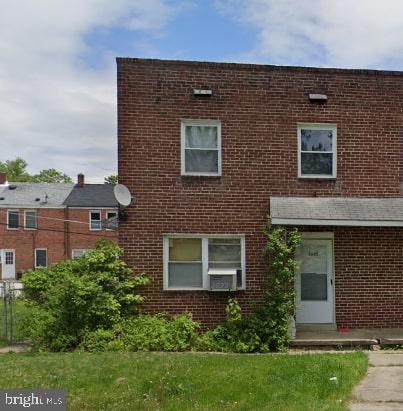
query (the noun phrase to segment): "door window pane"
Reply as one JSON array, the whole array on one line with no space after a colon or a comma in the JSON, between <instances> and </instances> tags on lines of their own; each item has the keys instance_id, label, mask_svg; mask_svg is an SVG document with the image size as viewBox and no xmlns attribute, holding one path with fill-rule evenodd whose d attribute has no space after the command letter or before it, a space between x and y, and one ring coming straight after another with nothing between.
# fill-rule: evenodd
<instances>
[{"instance_id":1,"label":"door window pane","mask_svg":"<svg viewBox=\"0 0 403 411\"><path fill-rule=\"evenodd\" d=\"M5 252L5 264L9 265L13 265L14 263L14 252L7 252L9 251Z\"/></svg>"},{"instance_id":2,"label":"door window pane","mask_svg":"<svg viewBox=\"0 0 403 411\"><path fill-rule=\"evenodd\" d=\"M323 245L302 244L299 248L298 259L301 259L300 270L304 273L327 273L327 246Z\"/></svg>"},{"instance_id":3,"label":"door window pane","mask_svg":"<svg viewBox=\"0 0 403 411\"><path fill-rule=\"evenodd\" d=\"M327 297L328 293L327 288L327 274L305 273L301 273L301 301L327 301Z\"/></svg>"}]
</instances>

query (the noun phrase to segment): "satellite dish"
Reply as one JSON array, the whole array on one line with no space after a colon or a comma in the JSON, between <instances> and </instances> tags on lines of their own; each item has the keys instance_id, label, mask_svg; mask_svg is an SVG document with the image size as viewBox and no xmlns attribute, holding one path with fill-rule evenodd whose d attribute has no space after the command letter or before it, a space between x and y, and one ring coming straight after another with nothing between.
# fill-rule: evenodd
<instances>
[{"instance_id":1,"label":"satellite dish","mask_svg":"<svg viewBox=\"0 0 403 411\"><path fill-rule=\"evenodd\" d=\"M114 194L115 198L120 205L120 206L124 207L124 208L129 206L132 202L132 198L131 194L129 190L125 185L121 184L117 184L114 188Z\"/></svg>"}]
</instances>

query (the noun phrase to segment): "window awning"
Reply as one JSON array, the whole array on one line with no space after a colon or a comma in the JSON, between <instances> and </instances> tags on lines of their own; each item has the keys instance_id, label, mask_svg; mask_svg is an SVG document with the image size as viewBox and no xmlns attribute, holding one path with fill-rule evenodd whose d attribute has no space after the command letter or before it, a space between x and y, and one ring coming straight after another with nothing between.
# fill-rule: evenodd
<instances>
[{"instance_id":1,"label":"window awning","mask_svg":"<svg viewBox=\"0 0 403 411\"><path fill-rule=\"evenodd\" d=\"M277 225L300 225L323 226L367 226L390 227L403 227L403 198L357 198L335 197L270 197L270 215L272 224Z\"/></svg>"}]
</instances>

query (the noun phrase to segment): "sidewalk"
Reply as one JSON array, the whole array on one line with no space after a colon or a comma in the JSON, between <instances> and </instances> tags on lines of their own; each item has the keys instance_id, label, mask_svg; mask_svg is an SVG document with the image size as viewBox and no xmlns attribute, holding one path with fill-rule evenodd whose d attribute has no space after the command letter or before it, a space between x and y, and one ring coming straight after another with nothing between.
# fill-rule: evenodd
<instances>
[{"instance_id":1,"label":"sidewalk","mask_svg":"<svg viewBox=\"0 0 403 411\"><path fill-rule=\"evenodd\" d=\"M354 399L350 406L350 411L394 411L398 410L403 411L403 352L382 351L380 352L369 352L369 369L367 375L357 387L353 390Z\"/></svg>"}]
</instances>

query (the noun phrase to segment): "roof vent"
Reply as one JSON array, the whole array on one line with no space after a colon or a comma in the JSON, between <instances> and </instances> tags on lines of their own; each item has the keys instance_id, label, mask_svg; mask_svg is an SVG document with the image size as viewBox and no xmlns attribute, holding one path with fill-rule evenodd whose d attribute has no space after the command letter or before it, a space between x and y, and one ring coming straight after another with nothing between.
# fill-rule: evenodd
<instances>
[{"instance_id":1,"label":"roof vent","mask_svg":"<svg viewBox=\"0 0 403 411\"><path fill-rule=\"evenodd\" d=\"M35 198L36 203L37 202L40 201L40 198Z\"/></svg>"},{"instance_id":2,"label":"roof vent","mask_svg":"<svg viewBox=\"0 0 403 411\"><path fill-rule=\"evenodd\" d=\"M0 200L4 200L5 198L4 197L0 197Z\"/></svg>"},{"instance_id":3,"label":"roof vent","mask_svg":"<svg viewBox=\"0 0 403 411\"><path fill-rule=\"evenodd\" d=\"M12 184L8 186L9 190L14 190L18 187L16 185Z\"/></svg>"}]
</instances>

